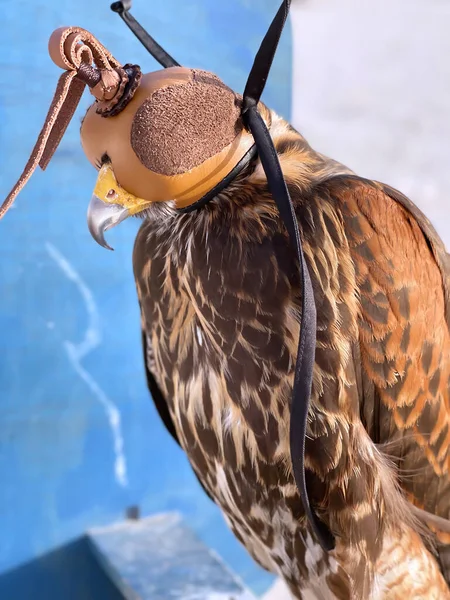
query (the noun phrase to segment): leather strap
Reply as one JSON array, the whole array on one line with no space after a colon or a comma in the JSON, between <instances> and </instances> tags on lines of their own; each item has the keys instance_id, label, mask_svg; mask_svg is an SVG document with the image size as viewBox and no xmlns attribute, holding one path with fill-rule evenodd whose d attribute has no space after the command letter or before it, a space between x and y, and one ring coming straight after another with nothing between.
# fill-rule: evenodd
<instances>
[{"instance_id":1,"label":"leather strap","mask_svg":"<svg viewBox=\"0 0 450 600\"><path fill-rule=\"evenodd\" d=\"M120 1L114 2L110 7L112 11L117 13L151 55L165 68L167 68L181 65L158 44L129 12L129 8L131 7L131 1L129 0L124 2Z\"/></svg>"},{"instance_id":2,"label":"leather strap","mask_svg":"<svg viewBox=\"0 0 450 600\"><path fill-rule=\"evenodd\" d=\"M13 203L16 197L25 185L39 164L42 169L46 168L62 137L71 119L86 85L76 78L76 71L70 71L64 73L60 76L55 94L43 127L29 159L19 179L3 203L0 208L0 220Z\"/></svg>"},{"instance_id":3,"label":"leather strap","mask_svg":"<svg viewBox=\"0 0 450 600\"><path fill-rule=\"evenodd\" d=\"M214 198L229 185L246 166L256 157L257 151L256 145L254 143L231 171L211 190L201 198L192 204L177 210L181 213L188 213L203 207Z\"/></svg>"},{"instance_id":4,"label":"leather strap","mask_svg":"<svg viewBox=\"0 0 450 600\"><path fill-rule=\"evenodd\" d=\"M334 548L335 542L333 536L324 523L320 521L312 509L306 484L305 467L305 442L316 347L316 308L312 285L304 254L295 210L282 172L277 153L270 134L257 108L262 93L264 88L290 7L290 0L284 0L266 34L257 54L246 84L243 99L243 121L254 137L261 163L266 174L269 187L277 205L280 216L288 232L296 252L300 268L302 295L301 325L291 405L290 434L290 449L294 476L308 521L317 539L324 550L328 551Z\"/></svg>"},{"instance_id":5,"label":"leather strap","mask_svg":"<svg viewBox=\"0 0 450 600\"><path fill-rule=\"evenodd\" d=\"M38 165L45 170L59 144L78 105L86 85L90 87L93 94L99 102L98 111L105 115L114 114L131 100L140 80L140 71L137 66L125 65L124 69L120 64L92 34L80 27L63 27L54 31L49 42L49 53L54 63L66 71L59 78L56 91L42 129L28 161L18 181L0 207L0 220L4 215L28 181Z\"/></svg>"},{"instance_id":6,"label":"leather strap","mask_svg":"<svg viewBox=\"0 0 450 600\"><path fill-rule=\"evenodd\" d=\"M284 0L281 5L268 30L255 57L245 88L243 95L243 113L252 106L256 106L259 101L265 87L282 32L289 13L291 0Z\"/></svg>"},{"instance_id":7,"label":"leather strap","mask_svg":"<svg viewBox=\"0 0 450 600\"><path fill-rule=\"evenodd\" d=\"M327 527L318 519L311 506L306 484L305 469L305 442L316 346L316 309L311 280L304 256L296 214L281 168L276 150L269 132L255 104L245 112L244 119L254 137L261 162L267 177L269 188L276 202L281 219L284 223L296 252L300 268L302 294L301 305L301 326L291 404L290 433L290 444L291 458L295 480L299 491L306 516L315 535L324 550L328 551L334 548L334 539Z\"/></svg>"}]
</instances>

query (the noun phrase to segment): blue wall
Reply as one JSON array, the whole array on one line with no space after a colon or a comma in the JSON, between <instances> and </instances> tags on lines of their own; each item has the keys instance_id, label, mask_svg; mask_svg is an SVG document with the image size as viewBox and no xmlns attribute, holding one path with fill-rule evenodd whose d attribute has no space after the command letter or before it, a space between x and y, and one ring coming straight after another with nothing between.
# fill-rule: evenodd
<instances>
[{"instance_id":1,"label":"blue wall","mask_svg":"<svg viewBox=\"0 0 450 600\"><path fill-rule=\"evenodd\" d=\"M138 504L143 514L172 509L180 510L204 541L214 547L256 591L262 591L270 579L252 563L224 524L218 511L202 493L183 455L161 425L146 388L140 345L139 317L131 265L131 253L138 222L130 219L108 235L116 250L113 254L95 245L86 228L86 211L96 174L84 158L79 141L79 122L90 100L87 92L63 141L46 172L37 172L0 225L1 272L0 317L0 572L5 572L80 535L87 528L123 518L127 505ZM0 50L0 198L5 197L23 168L47 112L60 73L47 56L49 34L60 25L78 25L92 31L121 62L137 62L147 72L158 67L116 15L110 12L108 0L2 0ZM133 13L181 64L213 70L237 91L242 90L256 50L280 0L170 0L158 1L134 0ZM263 100L285 116L290 114L291 57L290 32L286 29Z\"/></svg>"}]
</instances>

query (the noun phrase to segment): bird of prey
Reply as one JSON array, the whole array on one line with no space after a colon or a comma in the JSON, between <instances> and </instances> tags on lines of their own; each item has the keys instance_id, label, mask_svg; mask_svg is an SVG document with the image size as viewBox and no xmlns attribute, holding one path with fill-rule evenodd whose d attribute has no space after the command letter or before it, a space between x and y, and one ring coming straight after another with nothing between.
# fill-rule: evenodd
<instances>
[{"instance_id":1,"label":"bird of prey","mask_svg":"<svg viewBox=\"0 0 450 600\"><path fill-rule=\"evenodd\" d=\"M89 211L89 226L95 238L105 246L104 231L132 214L144 219L134 246L133 265L141 314L142 337L148 386L167 429L185 451L201 485L222 511L237 538L260 565L284 579L294 598L305 600L450 600L450 398L450 258L432 225L411 201L390 186L366 179L312 149L299 132L261 102L249 103L212 74L178 67L168 56L165 70L142 77L135 64L122 67L90 34L76 27L56 32L50 47L53 60L65 69L41 137L23 175L5 204L7 208L38 162L48 163L86 83L97 98L84 119L81 132L83 149L100 172ZM312 288L316 310L315 351L305 437L293 426L293 389L303 375L296 365L299 338L305 322L305 287L298 253L274 200L286 192L272 182L267 149L283 175ZM314 513L332 537L333 545L321 543L296 478L292 447L304 443L305 484ZM272 62L262 45L255 66ZM246 115L256 107L261 130ZM268 132L266 148L260 138L261 131ZM289 2L282 5L284 19Z\"/></svg>"}]
</instances>

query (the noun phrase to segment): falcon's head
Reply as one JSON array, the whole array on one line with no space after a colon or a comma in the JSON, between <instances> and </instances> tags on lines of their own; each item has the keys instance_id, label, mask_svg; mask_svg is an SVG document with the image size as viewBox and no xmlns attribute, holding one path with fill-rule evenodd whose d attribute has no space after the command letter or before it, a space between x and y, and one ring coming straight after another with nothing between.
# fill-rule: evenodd
<instances>
[{"instance_id":1,"label":"falcon's head","mask_svg":"<svg viewBox=\"0 0 450 600\"><path fill-rule=\"evenodd\" d=\"M81 142L87 158L99 171L97 180L88 211L88 224L95 241L109 249L104 237L105 231L132 215L138 215L155 203L168 202L175 209L187 210L201 206L225 188L256 154L256 144L249 127L244 125L245 99L234 92L215 75L205 71L174 66L143 75L137 65L122 65L86 30L76 27L57 29L50 38L49 51L52 60L65 71L61 77L44 126L23 174L0 210L0 217L4 214L37 166L46 167L62 137L86 85L96 99L85 115L81 129ZM270 112L256 100L261 122L270 125Z\"/></svg>"},{"instance_id":2,"label":"falcon's head","mask_svg":"<svg viewBox=\"0 0 450 600\"><path fill-rule=\"evenodd\" d=\"M253 137L245 130L241 117L242 99L211 73L179 67L174 67L144 75L133 97L125 109L115 116L105 118L98 110L97 101L90 107L82 124L81 137L83 148L90 162L100 170L88 212L88 225L93 236L101 245L105 245L103 232L129 216L141 213L155 202L170 202L173 207L182 209L193 205L215 189L248 154L254 145Z\"/></svg>"}]
</instances>

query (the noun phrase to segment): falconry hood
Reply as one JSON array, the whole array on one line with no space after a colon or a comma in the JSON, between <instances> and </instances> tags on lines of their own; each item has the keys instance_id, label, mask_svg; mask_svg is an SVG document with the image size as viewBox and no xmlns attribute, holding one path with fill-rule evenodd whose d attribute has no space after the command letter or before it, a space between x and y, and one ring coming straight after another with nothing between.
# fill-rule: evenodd
<instances>
[{"instance_id":1,"label":"falconry hood","mask_svg":"<svg viewBox=\"0 0 450 600\"><path fill-rule=\"evenodd\" d=\"M302 319L291 411L291 455L294 475L311 528L324 549L332 549L334 542L332 535L318 519L310 505L305 478L304 446L316 340L316 312L312 287L304 257L295 213L269 130L270 114L260 101L290 6L290 0L283 1L259 48L242 95L235 93L212 73L181 67L137 22L128 12L131 1L111 5L164 69L143 75L138 65L119 63L91 33L78 27L59 28L50 36L49 53L54 63L63 70L44 125L22 175L0 208L0 219L5 214L38 165L45 169L57 148L87 86L95 99L84 118L81 130L81 142L87 158L100 171L88 210L88 225L94 240L109 249L104 237L105 231L156 202L169 202L182 212L201 209L208 201L216 197L251 160L258 156L266 173L268 184L298 257L302 288Z\"/></svg>"}]
</instances>

